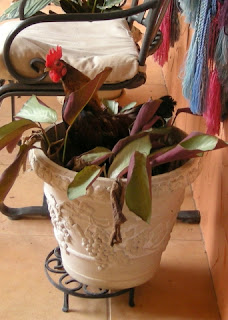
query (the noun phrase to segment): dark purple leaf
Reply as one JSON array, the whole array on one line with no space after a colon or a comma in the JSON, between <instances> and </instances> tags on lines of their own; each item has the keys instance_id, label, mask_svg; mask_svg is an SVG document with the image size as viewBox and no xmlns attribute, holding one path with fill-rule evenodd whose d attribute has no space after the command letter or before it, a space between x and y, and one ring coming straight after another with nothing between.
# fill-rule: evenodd
<instances>
[{"instance_id":1,"label":"dark purple leaf","mask_svg":"<svg viewBox=\"0 0 228 320\"><path fill-rule=\"evenodd\" d=\"M26 119L21 119L21 120L10 122L12 123L7 124L0 128L0 150L7 146L9 146L8 151L11 152L15 146L16 146L22 135L26 130L36 127L37 129L38 125L34 122Z\"/></svg>"},{"instance_id":2,"label":"dark purple leaf","mask_svg":"<svg viewBox=\"0 0 228 320\"><path fill-rule=\"evenodd\" d=\"M173 148L169 147L165 148L165 149L163 153L161 149L161 152L156 153L151 156L149 156L149 160L152 167L154 167L162 164L165 163L177 160L181 160L193 158L199 155L199 151L190 151L183 148L179 145L177 145L177 146ZM168 148L168 152L167 150Z\"/></svg>"},{"instance_id":3,"label":"dark purple leaf","mask_svg":"<svg viewBox=\"0 0 228 320\"><path fill-rule=\"evenodd\" d=\"M156 115L147 123L146 124L142 129L142 131L150 129L156 122L160 120L164 125L164 121L163 118L162 118L159 116Z\"/></svg>"},{"instance_id":4,"label":"dark purple leaf","mask_svg":"<svg viewBox=\"0 0 228 320\"><path fill-rule=\"evenodd\" d=\"M214 136L203 134L199 132L193 132L184 139L175 147L162 154L159 152L149 156L151 166L153 167L161 164L177 160L183 160L192 158L197 157L202 155L202 152L206 152L226 147L228 146L228 144L222 140Z\"/></svg>"},{"instance_id":5,"label":"dark purple leaf","mask_svg":"<svg viewBox=\"0 0 228 320\"><path fill-rule=\"evenodd\" d=\"M133 135L142 130L143 127L149 122L150 122L155 114L159 107L162 102L163 101L158 99L156 100L150 100L146 103L142 105L134 122L130 135Z\"/></svg>"},{"instance_id":6,"label":"dark purple leaf","mask_svg":"<svg viewBox=\"0 0 228 320\"><path fill-rule=\"evenodd\" d=\"M74 92L71 93L66 101L66 103L63 114L63 118L65 122L69 125L73 124L78 115L87 104L93 96L99 89L102 85L112 70L111 68L107 67L101 72L92 80L90 81L78 90Z\"/></svg>"},{"instance_id":7,"label":"dark purple leaf","mask_svg":"<svg viewBox=\"0 0 228 320\"><path fill-rule=\"evenodd\" d=\"M172 124L174 124L177 117L180 113L185 113L195 115L197 114L193 114L189 107L184 107L186 108L181 108L177 109L176 113L175 114L174 118L172 122Z\"/></svg>"},{"instance_id":8,"label":"dark purple leaf","mask_svg":"<svg viewBox=\"0 0 228 320\"><path fill-rule=\"evenodd\" d=\"M15 148L17 147L19 142L21 138L21 135L17 135L19 136L15 137L15 139L11 140L6 147L6 148L8 152L8 153L12 153Z\"/></svg>"}]
</instances>

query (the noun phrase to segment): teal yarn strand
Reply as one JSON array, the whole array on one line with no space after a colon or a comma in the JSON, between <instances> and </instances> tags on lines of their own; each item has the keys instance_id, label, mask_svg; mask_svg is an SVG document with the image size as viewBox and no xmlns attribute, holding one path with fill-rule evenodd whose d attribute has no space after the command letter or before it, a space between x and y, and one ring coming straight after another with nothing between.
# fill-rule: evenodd
<instances>
[{"instance_id":1,"label":"teal yarn strand","mask_svg":"<svg viewBox=\"0 0 228 320\"><path fill-rule=\"evenodd\" d=\"M185 16L185 21L190 24L194 29L195 25L196 19L198 9L200 5L200 1L196 0L191 0L187 1L185 0L180 0L180 4L183 11L183 15Z\"/></svg>"},{"instance_id":2,"label":"teal yarn strand","mask_svg":"<svg viewBox=\"0 0 228 320\"><path fill-rule=\"evenodd\" d=\"M190 46L185 64L184 75L184 77L182 83L182 89L184 97L190 100L191 99L193 82L196 65L197 45L196 37L196 33L194 33Z\"/></svg>"},{"instance_id":3,"label":"teal yarn strand","mask_svg":"<svg viewBox=\"0 0 228 320\"><path fill-rule=\"evenodd\" d=\"M224 28L221 28L219 34L215 51L215 57L216 64L218 67L223 66L228 64L228 37L226 34L225 36Z\"/></svg>"}]
</instances>

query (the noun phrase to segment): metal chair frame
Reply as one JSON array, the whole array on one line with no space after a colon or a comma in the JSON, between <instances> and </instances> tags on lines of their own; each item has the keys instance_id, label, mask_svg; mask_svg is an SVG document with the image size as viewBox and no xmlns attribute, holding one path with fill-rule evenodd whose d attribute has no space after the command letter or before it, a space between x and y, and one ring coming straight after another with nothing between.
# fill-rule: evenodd
<instances>
[{"instance_id":1,"label":"metal chair frame","mask_svg":"<svg viewBox=\"0 0 228 320\"><path fill-rule=\"evenodd\" d=\"M46 83L42 81L47 75L47 72L35 78L24 77L17 72L11 62L10 55L11 46L16 36L24 29L32 25L44 22L93 21L97 21L126 18L130 26L135 21L144 26L145 26L146 30L139 53L139 65L144 67L147 56L152 54L160 41L159 27L169 4L170 0L147 0L138 6L138 0L133 0L131 8L124 10L100 13L53 14L47 15L41 15L28 18L24 21L24 10L27 0L22 0L19 11L21 23L10 33L4 45L3 56L5 64L9 72L16 81L17 82L11 82L0 87L0 101L9 96L29 96L33 94L41 96L53 96L64 95L62 84ZM109 84L104 84L101 88L101 90L115 90L127 88L135 88L145 83L146 79L145 74L140 72L131 79L119 83ZM35 69L35 63L37 62L45 63L43 60L34 58L31 62L31 68ZM155 39L158 34L157 41Z\"/></svg>"}]
</instances>

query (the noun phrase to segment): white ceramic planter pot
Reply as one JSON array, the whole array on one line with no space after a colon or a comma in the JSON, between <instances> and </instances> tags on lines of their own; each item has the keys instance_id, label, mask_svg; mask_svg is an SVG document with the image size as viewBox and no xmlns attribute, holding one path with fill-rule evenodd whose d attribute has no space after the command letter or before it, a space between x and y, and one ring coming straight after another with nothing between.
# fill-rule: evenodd
<instances>
[{"instance_id":1,"label":"white ceramic planter pot","mask_svg":"<svg viewBox=\"0 0 228 320\"><path fill-rule=\"evenodd\" d=\"M74 177L75 173L56 164L47 158L41 150L35 149L30 152L30 164L40 178L44 181L44 190L47 200L55 235L61 250L62 259L65 270L74 278L81 282L101 288L118 289L134 287L144 283L154 276L159 267L162 253L168 244L171 232L184 197L185 187L196 179L200 170L199 159L191 160L181 167L169 173L152 177L152 215L150 225L143 221L133 213L125 206L123 212L127 220L121 227L122 243L111 247L109 243L113 228L113 217L110 200L110 191L113 180L106 178L99 178L88 191L87 195L73 201L67 199L67 187Z\"/></svg>"}]
</instances>

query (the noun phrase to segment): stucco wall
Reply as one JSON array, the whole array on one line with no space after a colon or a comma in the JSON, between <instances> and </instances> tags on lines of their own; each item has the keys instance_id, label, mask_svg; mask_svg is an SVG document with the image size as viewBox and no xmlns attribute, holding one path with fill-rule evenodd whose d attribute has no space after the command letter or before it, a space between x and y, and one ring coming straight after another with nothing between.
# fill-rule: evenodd
<instances>
[{"instance_id":1,"label":"stucco wall","mask_svg":"<svg viewBox=\"0 0 228 320\"><path fill-rule=\"evenodd\" d=\"M221 316L223 320L228 319L228 149L222 149L206 155L204 158L204 163L202 173L193 185L194 196L197 208L201 211L201 226L203 235L216 293ZM168 62L164 67L164 73L169 92L178 102L178 107L184 107L189 104L182 95L181 80L180 72L183 64L188 46L191 38L192 30L185 24L183 19L181 19L181 37L175 48L171 49ZM205 125L202 117L181 114L177 121L177 125L188 132L195 130L205 131ZM228 121L225 121L222 125L220 136L228 142Z\"/></svg>"}]
</instances>

